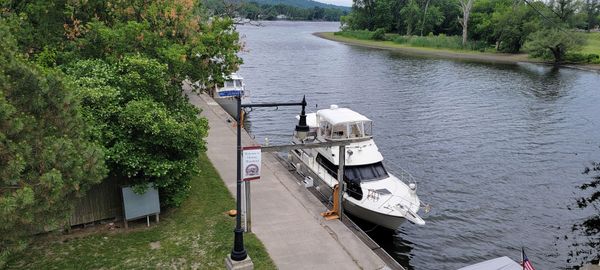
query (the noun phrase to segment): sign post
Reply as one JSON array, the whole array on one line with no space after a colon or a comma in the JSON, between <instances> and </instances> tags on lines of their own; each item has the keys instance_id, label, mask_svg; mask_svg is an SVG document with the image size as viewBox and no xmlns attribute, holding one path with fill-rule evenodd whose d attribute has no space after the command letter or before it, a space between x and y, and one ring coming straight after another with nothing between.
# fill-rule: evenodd
<instances>
[{"instance_id":1,"label":"sign post","mask_svg":"<svg viewBox=\"0 0 600 270\"><path fill-rule=\"evenodd\" d=\"M251 181L260 179L261 167L261 146L250 146L243 148L242 172L244 184L245 196L245 205L244 210L245 228L247 232L251 232L251 194L250 183Z\"/></svg>"}]
</instances>

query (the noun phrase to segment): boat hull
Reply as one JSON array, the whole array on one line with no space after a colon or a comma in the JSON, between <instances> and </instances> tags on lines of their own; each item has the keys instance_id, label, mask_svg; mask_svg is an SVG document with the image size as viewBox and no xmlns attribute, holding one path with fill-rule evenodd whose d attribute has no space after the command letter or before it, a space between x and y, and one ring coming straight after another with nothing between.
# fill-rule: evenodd
<instances>
[{"instance_id":1,"label":"boat hull","mask_svg":"<svg viewBox=\"0 0 600 270\"><path fill-rule=\"evenodd\" d=\"M344 200L344 209L349 213L357 217L388 229L395 230L399 228L400 226L406 219L402 217L396 216L388 215L363 208L353 203L349 200Z\"/></svg>"},{"instance_id":2,"label":"boat hull","mask_svg":"<svg viewBox=\"0 0 600 270\"><path fill-rule=\"evenodd\" d=\"M214 99L228 114L234 118L238 117L237 116L237 101L235 97L215 97ZM242 97L242 104L246 104L248 102L248 98L244 97Z\"/></svg>"}]
</instances>

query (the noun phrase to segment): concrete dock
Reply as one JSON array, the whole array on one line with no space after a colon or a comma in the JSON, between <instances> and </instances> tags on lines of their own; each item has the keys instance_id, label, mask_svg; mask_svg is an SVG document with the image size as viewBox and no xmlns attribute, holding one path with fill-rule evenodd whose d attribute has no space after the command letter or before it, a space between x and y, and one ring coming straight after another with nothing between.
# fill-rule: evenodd
<instances>
[{"instance_id":1,"label":"concrete dock","mask_svg":"<svg viewBox=\"0 0 600 270\"><path fill-rule=\"evenodd\" d=\"M305 188L295 178L271 153L263 153L261 179L252 182L252 232L262 241L275 264L280 269L389 269L385 262L357 236L339 220L325 221L319 214L328 209ZM236 148L236 130L231 117L210 97L204 94L188 94L191 103L203 110L201 116L208 118L210 128L207 140L207 155L234 197L236 190L236 162L235 158ZM241 138L244 146L257 145L244 130ZM252 258L252 249L247 252Z\"/></svg>"}]
</instances>

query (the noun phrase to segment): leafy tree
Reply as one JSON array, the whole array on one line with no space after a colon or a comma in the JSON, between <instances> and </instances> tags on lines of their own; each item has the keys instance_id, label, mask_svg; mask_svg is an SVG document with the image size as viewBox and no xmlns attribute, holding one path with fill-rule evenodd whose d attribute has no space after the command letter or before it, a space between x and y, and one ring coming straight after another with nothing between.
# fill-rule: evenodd
<instances>
[{"instance_id":1,"label":"leafy tree","mask_svg":"<svg viewBox=\"0 0 600 270\"><path fill-rule=\"evenodd\" d=\"M104 153L100 146L90 141L86 131L90 128L83 120L80 107L71 87L63 81L60 74L54 71L41 69L25 62L17 52L17 43L4 23L0 19L0 100L0 267L8 254L12 251L24 248L27 237L32 233L61 226L65 224L71 214L74 199L78 196L82 196L92 185L101 181L106 175L107 171L104 162Z\"/></svg>"},{"instance_id":2,"label":"leafy tree","mask_svg":"<svg viewBox=\"0 0 600 270\"><path fill-rule=\"evenodd\" d=\"M421 16L421 11L419 6L415 0L409 0L408 4L403 8L401 9L400 14L403 19L404 24L406 28L406 35L412 35L412 34L416 27L418 27Z\"/></svg>"},{"instance_id":3,"label":"leafy tree","mask_svg":"<svg viewBox=\"0 0 600 270\"><path fill-rule=\"evenodd\" d=\"M439 7L432 5L425 9L424 14L422 18L420 28L420 32L421 36L425 33L429 33L433 32L435 28L441 24L444 20L444 16L442 12L440 11Z\"/></svg>"},{"instance_id":4,"label":"leafy tree","mask_svg":"<svg viewBox=\"0 0 600 270\"><path fill-rule=\"evenodd\" d=\"M563 62L564 58L568 51L572 50L576 50L585 44L585 40L581 35L561 29L549 28L551 29L544 29L531 34L528 41L525 43L525 47L533 57L540 57L546 59L552 59L556 63Z\"/></svg>"},{"instance_id":5,"label":"leafy tree","mask_svg":"<svg viewBox=\"0 0 600 270\"><path fill-rule=\"evenodd\" d=\"M569 23L571 19L575 14L578 8L579 2L576 0L549 0L548 5L553 12L558 18L561 22L566 24Z\"/></svg>"},{"instance_id":6,"label":"leafy tree","mask_svg":"<svg viewBox=\"0 0 600 270\"><path fill-rule=\"evenodd\" d=\"M353 0L353 4L352 9L355 14L353 22L356 24L351 29L362 29L373 30L376 28L374 23L376 6L376 0Z\"/></svg>"},{"instance_id":7,"label":"leafy tree","mask_svg":"<svg viewBox=\"0 0 600 270\"><path fill-rule=\"evenodd\" d=\"M524 4L518 4L514 5L506 6L503 8L497 8L493 14L491 20L493 27L491 31L497 45L496 50L504 52L515 53L519 52L530 34L540 29L540 24L539 19L535 16L535 12Z\"/></svg>"},{"instance_id":8,"label":"leafy tree","mask_svg":"<svg viewBox=\"0 0 600 270\"><path fill-rule=\"evenodd\" d=\"M583 10L586 16L586 23L585 28L588 32L593 28L598 25L598 24L600 20L599 14L600 16L600 0L585 0L585 1L583 5Z\"/></svg>"},{"instance_id":9,"label":"leafy tree","mask_svg":"<svg viewBox=\"0 0 600 270\"><path fill-rule=\"evenodd\" d=\"M71 76L78 87L77 93L82 101L86 119L96 127L94 134L106 149L107 161L112 174L126 180L131 184L143 187L152 184L158 187L166 206L178 206L186 196L189 189L189 180L191 175L198 171L197 156L206 149L202 139L206 136L208 127L206 119L197 117L198 112L181 94L180 86L169 81L168 67L156 60L138 56L127 56L114 63L108 63L101 60L82 60L68 67L66 73Z\"/></svg>"}]
</instances>

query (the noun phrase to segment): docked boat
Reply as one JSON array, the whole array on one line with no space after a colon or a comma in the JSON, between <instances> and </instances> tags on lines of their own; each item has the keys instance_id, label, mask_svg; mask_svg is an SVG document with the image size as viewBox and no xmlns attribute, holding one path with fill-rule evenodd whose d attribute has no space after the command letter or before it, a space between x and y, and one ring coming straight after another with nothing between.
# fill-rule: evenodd
<instances>
[{"instance_id":1,"label":"docked boat","mask_svg":"<svg viewBox=\"0 0 600 270\"><path fill-rule=\"evenodd\" d=\"M249 94L245 88L245 84L242 77L235 73L231 73L226 79L222 85L217 85L214 90L210 93L215 101L229 114L233 117L237 117L237 104L236 97L240 96L242 100L242 104L249 103Z\"/></svg>"},{"instance_id":2,"label":"docked boat","mask_svg":"<svg viewBox=\"0 0 600 270\"><path fill-rule=\"evenodd\" d=\"M394 176L383 164L384 159L372 137L372 121L366 117L352 110L333 105L328 109L319 110L315 113L306 114L306 121L309 128L309 134L316 141L324 142L331 141L347 141L345 148L344 171L344 180L346 188L343 198L343 204L344 210L355 216L386 228L395 230L406 220L419 225L424 225L425 221L418 214L421 204L416 192L417 185L412 176L406 172L401 171ZM331 196L334 186L338 183L337 176L339 161L339 146L297 150L292 151L290 156L297 165L300 172L312 178L314 184L319 191L327 196ZM297 138L293 143L302 143Z\"/></svg>"}]
</instances>

